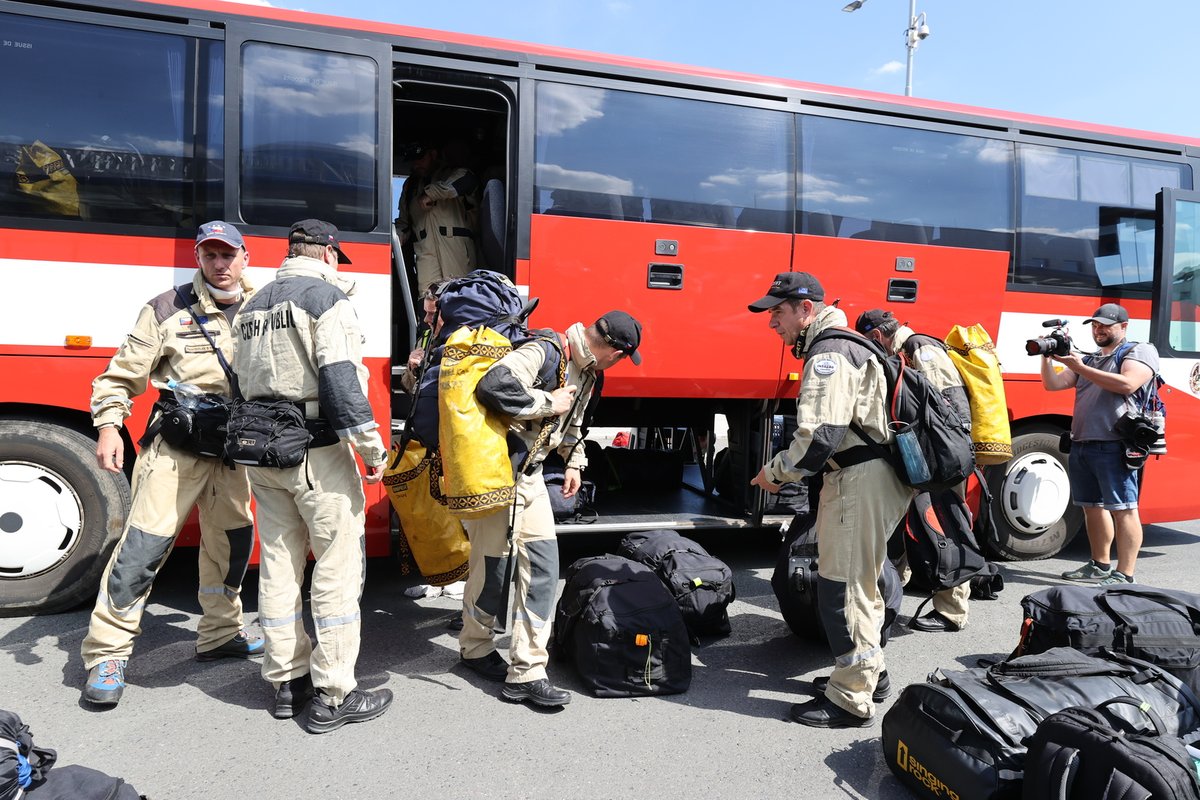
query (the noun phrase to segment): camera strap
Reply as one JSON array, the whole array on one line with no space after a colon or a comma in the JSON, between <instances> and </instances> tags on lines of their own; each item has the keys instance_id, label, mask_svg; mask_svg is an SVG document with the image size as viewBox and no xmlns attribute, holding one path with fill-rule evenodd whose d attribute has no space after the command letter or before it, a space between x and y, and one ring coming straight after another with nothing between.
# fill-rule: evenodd
<instances>
[{"instance_id":1,"label":"camera strap","mask_svg":"<svg viewBox=\"0 0 1200 800\"><path fill-rule=\"evenodd\" d=\"M204 337L213 348L222 368L230 382L231 391L236 397L236 377L222 352L211 335L206 329L188 301L180 291L180 287L176 286L174 290L177 297L184 306Z\"/></svg>"}]
</instances>

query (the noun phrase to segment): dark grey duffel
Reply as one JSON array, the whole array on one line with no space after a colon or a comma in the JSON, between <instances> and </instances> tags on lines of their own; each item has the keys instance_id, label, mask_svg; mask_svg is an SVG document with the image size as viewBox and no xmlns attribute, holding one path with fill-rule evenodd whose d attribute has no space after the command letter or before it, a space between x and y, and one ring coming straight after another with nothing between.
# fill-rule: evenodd
<instances>
[{"instance_id":1,"label":"dark grey duffel","mask_svg":"<svg viewBox=\"0 0 1200 800\"><path fill-rule=\"evenodd\" d=\"M1021 796L1028 741L1047 717L1068 707L1095 706L1116 697L1130 696L1142 701L1162 719L1166 735L1181 736L1200 729L1200 700L1176 677L1154 665L1117 653L1095 658L1070 648L1052 648L1044 653L1014 658L986 668L931 673L926 683L907 686L882 721L882 742L886 764L916 797L942 800L951 796L981 800L1014 800ZM1133 707L1120 707L1110 712L1135 726L1144 717Z\"/></svg>"}]
</instances>

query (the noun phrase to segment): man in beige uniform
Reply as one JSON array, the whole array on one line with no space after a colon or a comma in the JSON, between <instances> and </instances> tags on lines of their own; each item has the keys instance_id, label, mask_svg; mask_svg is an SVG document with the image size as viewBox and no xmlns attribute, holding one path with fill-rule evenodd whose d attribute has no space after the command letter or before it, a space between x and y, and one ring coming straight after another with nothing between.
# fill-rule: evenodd
<instances>
[{"instance_id":1,"label":"man in beige uniform","mask_svg":"<svg viewBox=\"0 0 1200 800\"><path fill-rule=\"evenodd\" d=\"M152 415L149 442L144 439L134 467L132 504L126 526L106 568L81 655L89 673L82 697L96 705L117 705L125 688L124 674L152 584L193 506L198 506L201 532L199 563L201 618L198 625L197 659L260 656L263 642L244 633L240 590L254 540L249 487L245 470L228 468L217 458L197 455L169 445L155 430L161 412ZM134 328L102 374L94 380L91 407L98 434L97 459L103 470L122 472L126 453L120 430L135 397L145 392L150 381L190 383L207 393L231 396L229 380L201 325L227 357L231 349L231 319L252 290L241 275L249 257L241 235L233 226L217 220L200 226L194 253L198 268L191 283L160 294L143 307Z\"/></svg>"},{"instance_id":2,"label":"man in beige uniform","mask_svg":"<svg viewBox=\"0 0 1200 800\"><path fill-rule=\"evenodd\" d=\"M858 332L881 345L886 352L901 355L905 363L919 371L948 401L964 420L971 420L969 399L961 377L942 342L923 334L916 334L908 327L900 324L889 310L871 309L860 315L855 326ZM965 581L957 586L934 593L932 600L933 611L912 621L910 625L913 629L928 632L957 632L966 626L969 614L970 582ZM965 498L966 481L953 488L960 498ZM906 584L909 572L906 561L900 572Z\"/></svg>"},{"instance_id":3,"label":"man in beige uniform","mask_svg":"<svg viewBox=\"0 0 1200 800\"><path fill-rule=\"evenodd\" d=\"M384 713L393 699L390 690L358 690L354 670L360 646L360 599L364 574L365 497L354 453L364 460L367 483L379 482L388 456L367 398L368 374L361 357L363 335L348 296L355 286L337 274L338 263L349 263L341 249L336 226L309 218L291 226L288 255L273 280L240 312L235 329L234 364L241 398L250 401L287 401L302 406L312 438L303 463L291 468L248 467L258 518L260 541L260 619L266 640L263 676L276 690L274 717L291 718L310 705L306 728L311 733L327 733L348 723L368 721ZM301 590L309 549L315 558L311 589L311 609L318 640L315 649L304 628Z\"/></svg>"},{"instance_id":4,"label":"man in beige uniform","mask_svg":"<svg viewBox=\"0 0 1200 800\"><path fill-rule=\"evenodd\" d=\"M641 324L623 311L609 311L588 328L577 322L567 330L567 368L565 384L550 391L540 387L557 385L558 351L534 340L521 345L492 365L476 387L476 397L488 409L510 422L510 442L515 434L525 453L513 454L514 462L525 466L516 477L516 505L463 523L471 543L468 578L464 593L463 627L459 639L461 657L465 665L486 679L504 683L501 695L514 702L530 701L542 707L562 706L570 701L570 693L553 686L547 678L548 648L559 570L559 560L553 514L541 470L543 460L550 449L558 449L566 464L562 493L570 499L581 486L581 469L586 466L581 426L598 374L628 356L634 364L640 364ZM508 613L503 605L511 558L515 558L515 587L510 666L495 649L493 628L499 615ZM539 437L542 421L558 418L551 435Z\"/></svg>"},{"instance_id":5,"label":"man in beige uniform","mask_svg":"<svg viewBox=\"0 0 1200 800\"><path fill-rule=\"evenodd\" d=\"M411 243L416 261L417 286L422 287L465 275L476 267L475 232L471 223L471 214L480 182L473 173L462 167L449 167L441 160L439 149L426 145L415 145L410 148L411 174L402 188L398 211L397 229L403 243Z\"/></svg>"},{"instance_id":6,"label":"man in beige uniform","mask_svg":"<svg viewBox=\"0 0 1200 800\"><path fill-rule=\"evenodd\" d=\"M877 685L885 668L880 637L885 605L877 584L887 553L886 542L907 510L914 492L901 483L890 463L881 459L850 427L854 423L879 444L889 444L894 438L887 426L885 367L866 346L838 338L818 340L822 332L837 328L857 338L858 334L845 328L845 313L824 304L825 290L811 273L798 272L778 274L766 295L748 306L751 312L770 311L770 326L805 364L797 404L797 429L791 446L766 464L751 483L776 494L782 483L801 479L826 469L816 522L819 553L818 608L836 663L820 698L791 707L792 720L813 727L856 727L868 724L874 713Z\"/></svg>"}]
</instances>

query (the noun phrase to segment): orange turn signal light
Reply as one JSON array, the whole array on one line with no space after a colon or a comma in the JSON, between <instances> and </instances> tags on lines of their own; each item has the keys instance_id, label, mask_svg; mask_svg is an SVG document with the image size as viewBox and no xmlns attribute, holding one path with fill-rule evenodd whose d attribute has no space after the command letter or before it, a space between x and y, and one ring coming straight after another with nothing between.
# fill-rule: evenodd
<instances>
[{"instance_id":1,"label":"orange turn signal light","mask_svg":"<svg viewBox=\"0 0 1200 800\"><path fill-rule=\"evenodd\" d=\"M635 642L636 646L643 647L649 645L649 638L648 634L635 634Z\"/></svg>"},{"instance_id":2,"label":"orange turn signal light","mask_svg":"<svg viewBox=\"0 0 1200 800\"><path fill-rule=\"evenodd\" d=\"M92 345L92 337L85 335L67 335L65 338L65 347L70 348L90 348Z\"/></svg>"}]
</instances>

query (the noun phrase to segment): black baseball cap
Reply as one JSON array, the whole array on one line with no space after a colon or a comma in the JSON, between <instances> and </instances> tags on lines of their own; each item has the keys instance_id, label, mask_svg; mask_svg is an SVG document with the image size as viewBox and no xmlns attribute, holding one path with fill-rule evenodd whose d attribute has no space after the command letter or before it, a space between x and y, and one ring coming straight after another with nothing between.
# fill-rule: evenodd
<instances>
[{"instance_id":1,"label":"black baseball cap","mask_svg":"<svg viewBox=\"0 0 1200 800\"><path fill-rule=\"evenodd\" d=\"M344 264L352 263L340 248L339 233L338 228L330 223L315 219L306 219L295 223L291 226L289 234L289 242L300 242L309 244L328 245L333 246L338 255L338 262Z\"/></svg>"},{"instance_id":2,"label":"black baseball cap","mask_svg":"<svg viewBox=\"0 0 1200 800\"><path fill-rule=\"evenodd\" d=\"M855 330L864 335L883 326L889 321L894 321L894 317L890 311L879 309L872 309L862 313L858 318L855 324Z\"/></svg>"},{"instance_id":3,"label":"black baseball cap","mask_svg":"<svg viewBox=\"0 0 1200 800\"><path fill-rule=\"evenodd\" d=\"M596 320L595 327L606 343L618 350L626 354L635 365L639 365L643 362L637 349L640 344L642 333L642 326L638 321L626 312L618 310L614 310L606 313Z\"/></svg>"},{"instance_id":4,"label":"black baseball cap","mask_svg":"<svg viewBox=\"0 0 1200 800\"><path fill-rule=\"evenodd\" d=\"M1108 303L1099 307L1092 317L1084 321L1084 324L1089 324L1095 322L1104 325L1112 325L1118 323L1124 323L1129 321L1128 311L1118 304L1114 303Z\"/></svg>"},{"instance_id":5,"label":"black baseball cap","mask_svg":"<svg viewBox=\"0 0 1200 800\"><path fill-rule=\"evenodd\" d=\"M807 299L817 302L824 300L825 292L819 281L808 272L787 272L777 274L766 295L748 306L749 310L756 313L768 310L789 299Z\"/></svg>"}]
</instances>

